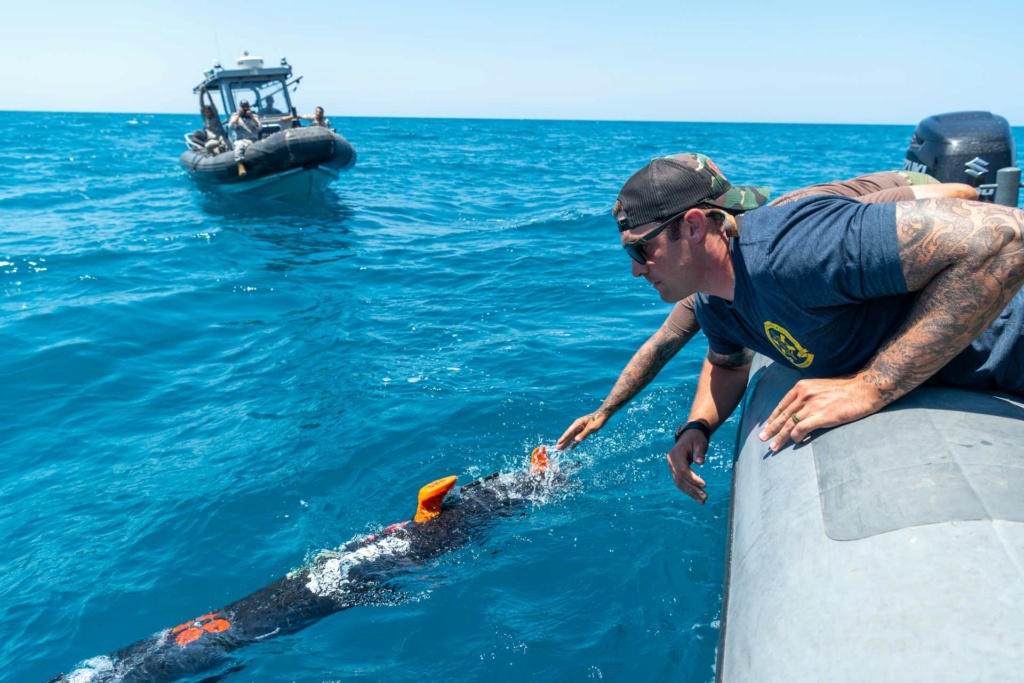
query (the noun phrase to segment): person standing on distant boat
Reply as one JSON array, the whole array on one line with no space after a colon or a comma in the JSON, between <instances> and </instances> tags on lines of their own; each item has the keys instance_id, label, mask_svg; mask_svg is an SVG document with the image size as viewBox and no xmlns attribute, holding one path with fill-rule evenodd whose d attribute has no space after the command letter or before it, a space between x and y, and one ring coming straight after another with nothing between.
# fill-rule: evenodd
<instances>
[{"instance_id":1,"label":"person standing on distant boat","mask_svg":"<svg viewBox=\"0 0 1024 683\"><path fill-rule=\"evenodd\" d=\"M238 110L230 117L228 124L235 132L234 152L239 176L243 176L247 173L244 164L244 153L246 147L259 140L261 125L257 117L253 115L248 100L241 100Z\"/></svg>"},{"instance_id":2,"label":"person standing on distant boat","mask_svg":"<svg viewBox=\"0 0 1024 683\"><path fill-rule=\"evenodd\" d=\"M299 119L309 121L311 122L310 126L317 126L331 129L330 120L324 117L324 112L323 108L319 106L315 108L315 114L311 116L309 115L290 115L282 117L281 122L292 121Z\"/></svg>"},{"instance_id":3,"label":"person standing on distant boat","mask_svg":"<svg viewBox=\"0 0 1024 683\"><path fill-rule=\"evenodd\" d=\"M589 436L601 429L612 416L627 404L655 378L662 369L701 329L695 311L695 295L691 295L676 304L663 324L637 351L622 372L602 405L595 411L576 419L557 441L556 449L574 448ZM817 184L788 193L768 204L768 206L781 206L813 195L833 195L853 198L864 203L874 203L911 200L929 197L947 197L977 200L978 191L965 183L941 183L926 174L903 171L894 171L869 174L848 180Z\"/></svg>"},{"instance_id":4,"label":"person standing on distant boat","mask_svg":"<svg viewBox=\"0 0 1024 683\"><path fill-rule=\"evenodd\" d=\"M799 443L816 430L845 424L871 415L927 381L969 389L1004 391L1024 395L1024 210L960 199L934 198L868 205L843 197L811 196L785 205L750 211L767 203L767 188L732 186L711 160L702 154L685 153L653 160L625 182L613 209L623 247L633 260L632 274L650 281L665 302L678 302L696 293L695 313L710 344L689 416L667 458L676 487L702 504L706 499L705 482L691 470L691 464L703 465L711 434L728 418L745 393L753 350L804 375L772 411L759 437L776 452L791 441Z\"/></svg>"}]
</instances>

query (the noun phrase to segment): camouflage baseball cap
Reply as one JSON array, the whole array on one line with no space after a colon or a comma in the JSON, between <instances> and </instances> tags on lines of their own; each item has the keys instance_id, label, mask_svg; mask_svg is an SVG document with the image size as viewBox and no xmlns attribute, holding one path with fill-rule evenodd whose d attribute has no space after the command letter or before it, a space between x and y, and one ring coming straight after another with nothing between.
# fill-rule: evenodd
<instances>
[{"instance_id":1,"label":"camouflage baseball cap","mask_svg":"<svg viewBox=\"0 0 1024 683\"><path fill-rule=\"evenodd\" d=\"M770 196L770 188L747 186L732 186L711 160L704 155L695 153L682 153L653 160L633 175L622 188L618 197L623 212L615 216L621 232L653 222L664 222L700 204L709 204L733 213L739 213L762 206Z\"/></svg>"}]
</instances>

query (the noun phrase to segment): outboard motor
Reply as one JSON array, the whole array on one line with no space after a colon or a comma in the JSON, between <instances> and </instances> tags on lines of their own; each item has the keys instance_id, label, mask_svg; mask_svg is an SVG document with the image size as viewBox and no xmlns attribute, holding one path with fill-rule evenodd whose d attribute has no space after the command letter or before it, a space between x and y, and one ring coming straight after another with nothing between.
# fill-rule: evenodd
<instances>
[{"instance_id":1,"label":"outboard motor","mask_svg":"<svg viewBox=\"0 0 1024 683\"><path fill-rule=\"evenodd\" d=\"M993 201L996 194L997 171L1016 165L1015 142L1007 119L986 111L966 111L929 116L918 124L906 154L904 170L927 173L941 182L965 183L978 188L981 201ZM1013 185L1019 190L1019 172ZM1017 204L1016 193L1013 198L1013 206Z\"/></svg>"}]
</instances>

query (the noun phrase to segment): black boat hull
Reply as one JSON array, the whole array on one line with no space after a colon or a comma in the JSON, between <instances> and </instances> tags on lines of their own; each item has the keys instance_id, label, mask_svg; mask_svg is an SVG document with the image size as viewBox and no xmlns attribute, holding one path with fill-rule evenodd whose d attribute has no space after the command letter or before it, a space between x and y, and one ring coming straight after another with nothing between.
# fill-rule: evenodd
<instances>
[{"instance_id":1,"label":"black boat hull","mask_svg":"<svg viewBox=\"0 0 1024 683\"><path fill-rule=\"evenodd\" d=\"M294 169L323 167L338 173L349 170L356 163L356 152L347 139L324 127L308 126L280 131L249 145L244 152L245 175L240 177L234 153L230 150L216 155L189 150L180 155L179 162L196 180L215 184L229 184L242 183L289 171Z\"/></svg>"}]
</instances>

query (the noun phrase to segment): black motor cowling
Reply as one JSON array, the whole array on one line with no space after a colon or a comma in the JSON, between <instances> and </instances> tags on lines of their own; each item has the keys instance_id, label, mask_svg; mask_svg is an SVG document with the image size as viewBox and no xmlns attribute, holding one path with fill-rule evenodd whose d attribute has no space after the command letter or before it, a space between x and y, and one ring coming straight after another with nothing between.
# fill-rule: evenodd
<instances>
[{"instance_id":1,"label":"black motor cowling","mask_svg":"<svg viewBox=\"0 0 1024 683\"><path fill-rule=\"evenodd\" d=\"M1007 119L986 111L964 111L930 116L918 124L906 154L904 170L927 173L942 182L965 183L976 187L996 183L997 170L1016 165L1015 142ZM981 187L980 191L982 200L993 201L994 187Z\"/></svg>"}]
</instances>

